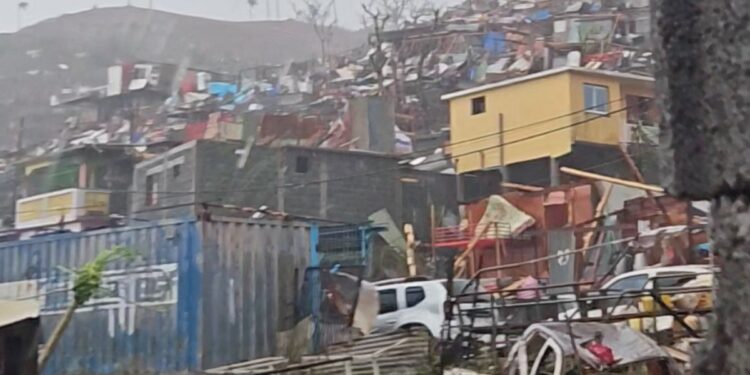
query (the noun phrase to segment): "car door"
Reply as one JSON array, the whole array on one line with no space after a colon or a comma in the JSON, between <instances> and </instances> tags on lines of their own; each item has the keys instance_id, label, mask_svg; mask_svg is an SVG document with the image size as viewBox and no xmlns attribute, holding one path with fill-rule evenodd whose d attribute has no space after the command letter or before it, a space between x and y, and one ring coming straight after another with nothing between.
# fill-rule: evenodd
<instances>
[{"instance_id":1,"label":"car door","mask_svg":"<svg viewBox=\"0 0 750 375\"><path fill-rule=\"evenodd\" d=\"M379 310L375 327L378 332L386 332L391 331L397 328L396 326L399 316L398 289L396 288L378 289L379 301Z\"/></svg>"}]
</instances>

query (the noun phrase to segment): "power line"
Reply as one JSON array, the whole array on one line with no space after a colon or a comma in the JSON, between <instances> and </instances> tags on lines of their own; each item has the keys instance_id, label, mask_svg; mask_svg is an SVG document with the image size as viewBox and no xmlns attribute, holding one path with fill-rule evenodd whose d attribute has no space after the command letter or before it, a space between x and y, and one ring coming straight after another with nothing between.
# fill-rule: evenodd
<instances>
[{"instance_id":1,"label":"power line","mask_svg":"<svg viewBox=\"0 0 750 375\"><path fill-rule=\"evenodd\" d=\"M190 203L175 204L173 205L147 208L132 212L135 214L139 214L162 211L169 209L194 206L204 204L199 202L188 202ZM589 171L623 161L626 157L620 156L605 162L584 168L580 169L584 171ZM48 212L53 211L75 209L98 208L98 206L84 206L82 207L68 207L45 210L23 211L16 213L25 213ZM209 203L204 203L209 207L224 207L217 203L207 202ZM649 151L643 151L632 154L635 156L645 155ZM547 180L538 180L528 183L533 185L537 183L545 182ZM295 215L289 215L290 217L312 219L312 217L303 217ZM176 194L194 194L191 192L180 192ZM349 176L353 178L358 176ZM315 218L317 220L321 220L316 218ZM162 192L157 193L161 194Z\"/></svg>"},{"instance_id":2,"label":"power line","mask_svg":"<svg viewBox=\"0 0 750 375\"><path fill-rule=\"evenodd\" d=\"M471 155L494 149L527 141L585 124L595 120L628 110L633 106L628 106L612 111L605 114L596 114L593 116L564 126L552 129L525 137L456 155L451 155L453 159ZM203 194L240 193L246 193L262 191L266 191L270 188L255 188L253 189L208 190L202 191L148 191L126 190L109 190L110 193L145 194L167 195L176 198L181 196ZM403 165L398 165L397 167L389 168L363 173L296 183L290 183L270 186L273 189L294 189L307 186L352 179L355 178L372 176L401 169ZM421 166L444 162L443 158L432 161L427 161L419 165ZM525 125L522 127L527 127L536 125L540 122ZM489 134L475 139L492 136L495 134ZM569 114L556 117L561 118L569 115ZM622 101L620 99L612 102Z\"/></svg>"},{"instance_id":3,"label":"power line","mask_svg":"<svg viewBox=\"0 0 750 375\"><path fill-rule=\"evenodd\" d=\"M590 110L600 107L601 105L589 107L580 110L534 122L521 126L487 134L468 139L458 141L446 144L442 147L448 148L460 144L468 143L494 136L501 135L518 130L522 130L552 121L557 120L576 115L577 114L584 113ZM418 154L425 152L429 154L435 151L431 149L429 150L421 150L412 152L409 156L419 156ZM608 106L620 102L624 100L624 98L619 98L606 103Z\"/></svg>"},{"instance_id":4,"label":"power line","mask_svg":"<svg viewBox=\"0 0 750 375\"><path fill-rule=\"evenodd\" d=\"M588 123L595 120L628 110L631 107L624 107L617 110L611 111L605 114L597 114L591 117L560 127L514 140L456 155L451 155L454 159L494 149L527 141ZM401 169L403 165L396 166L398 167L389 168L358 174L354 174L343 176L297 183L290 183L278 185L273 185L272 188L292 189L329 182L333 182L355 178L371 176ZM134 194L150 194L155 193L159 195L165 194L178 196L183 195L210 194L251 192L262 191L268 190L268 188L257 188L253 189L241 189L193 191L175 192L163 191L155 192L126 190L118 192ZM441 160L427 161L419 165L421 166L442 162L445 160Z\"/></svg>"}]
</instances>

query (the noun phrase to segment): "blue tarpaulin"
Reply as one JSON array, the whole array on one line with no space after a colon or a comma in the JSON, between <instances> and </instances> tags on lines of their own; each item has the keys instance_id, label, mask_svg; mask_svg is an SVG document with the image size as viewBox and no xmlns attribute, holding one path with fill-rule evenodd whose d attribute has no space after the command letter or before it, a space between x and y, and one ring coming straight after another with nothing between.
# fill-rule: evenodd
<instances>
[{"instance_id":1,"label":"blue tarpaulin","mask_svg":"<svg viewBox=\"0 0 750 375\"><path fill-rule=\"evenodd\" d=\"M484 35L483 42L484 49L488 52L492 54L499 54L505 52L506 48L505 32L490 32Z\"/></svg>"},{"instance_id":2,"label":"blue tarpaulin","mask_svg":"<svg viewBox=\"0 0 750 375\"><path fill-rule=\"evenodd\" d=\"M208 86L208 90L211 95L217 96L222 98L230 94L237 94L238 88L236 84L227 83L223 82L211 82Z\"/></svg>"},{"instance_id":3,"label":"blue tarpaulin","mask_svg":"<svg viewBox=\"0 0 750 375\"><path fill-rule=\"evenodd\" d=\"M539 10L535 12L530 16L527 18L533 22L543 21L551 18L552 16L549 10L543 9L544 10Z\"/></svg>"}]
</instances>

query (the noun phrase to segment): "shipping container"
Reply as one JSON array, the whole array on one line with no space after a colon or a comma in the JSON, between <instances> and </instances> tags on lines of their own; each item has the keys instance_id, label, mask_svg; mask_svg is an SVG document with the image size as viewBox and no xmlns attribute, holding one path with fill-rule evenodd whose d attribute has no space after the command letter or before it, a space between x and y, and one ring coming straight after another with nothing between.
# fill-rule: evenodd
<instances>
[{"instance_id":1,"label":"shipping container","mask_svg":"<svg viewBox=\"0 0 750 375\"><path fill-rule=\"evenodd\" d=\"M304 272L310 257L310 230L307 224L296 222L264 221L214 218L210 221L163 221L138 226L82 233L57 235L17 242L0 244L0 299L37 299L42 307L42 329L45 340L72 300L72 278L69 272L92 260L99 252L117 246L126 246L140 255L135 262L113 264L106 270L102 292L78 310L44 372L48 374L69 374L168 373L202 369L274 354L277 342L276 332L286 329L293 319L295 289L294 274Z\"/></svg>"}]
</instances>

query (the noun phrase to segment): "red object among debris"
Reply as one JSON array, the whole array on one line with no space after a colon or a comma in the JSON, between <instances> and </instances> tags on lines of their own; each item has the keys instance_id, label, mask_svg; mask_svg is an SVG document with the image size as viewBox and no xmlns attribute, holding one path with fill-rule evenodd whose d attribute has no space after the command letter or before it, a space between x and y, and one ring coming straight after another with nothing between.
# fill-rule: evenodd
<instances>
[{"instance_id":1,"label":"red object among debris","mask_svg":"<svg viewBox=\"0 0 750 375\"><path fill-rule=\"evenodd\" d=\"M198 122L196 123L191 123L186 125L184 136L185 142L189 141L203 139L207 128L207 122Z\"/></svg>"},{"instance_id":2,"label":"red object among debris","mask_svg":"<svg viewBox=\"0 0 750 375\"><path fill-rule=\"evenodd\" d=\"M615 64L622 58L623 54L622 50L617 50L608 52L596 54L591 54L587 55L582 58L582 63L586 64L590 62L600 62L604 63Z\"/></svg>"},{"instance_id":3,"label":"red object among debris","mask_svg":"<svg viewBox=\"0 0 750 375\"><path fill-rule=\"evenodd\" d=\"M594 355L603 365L610 366L616 363L612 349L605 345L596 341L592 341L592 342L586 345L586 349Z\"/></svg>"}]
</instances>

